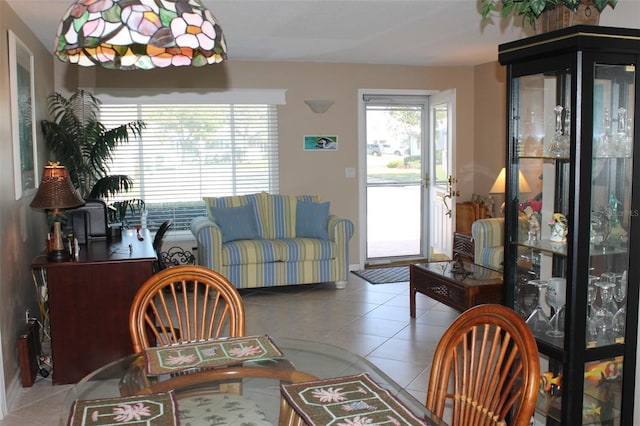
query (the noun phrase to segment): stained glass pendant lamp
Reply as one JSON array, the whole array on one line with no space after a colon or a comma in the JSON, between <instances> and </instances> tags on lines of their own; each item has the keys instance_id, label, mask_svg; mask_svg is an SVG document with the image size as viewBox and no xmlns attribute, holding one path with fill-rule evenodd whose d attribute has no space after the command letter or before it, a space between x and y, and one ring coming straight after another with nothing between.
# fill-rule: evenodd
<instances>
[{"instance_id":1,"label":"stained glass pendant lamp","mask_svg":"<svg viewBox=\"0 0 640 426\"><path fill-rule=\"evenodd\" d=\"M227 56L226 43L219 23L210 11L203 6L200 0L74 0L59 24L55 45L55 55L63 61L83 66L102 66L106 68L124 70L162 68L172 66L200 66L223 62Z\"/></svg>"}]
</instances>

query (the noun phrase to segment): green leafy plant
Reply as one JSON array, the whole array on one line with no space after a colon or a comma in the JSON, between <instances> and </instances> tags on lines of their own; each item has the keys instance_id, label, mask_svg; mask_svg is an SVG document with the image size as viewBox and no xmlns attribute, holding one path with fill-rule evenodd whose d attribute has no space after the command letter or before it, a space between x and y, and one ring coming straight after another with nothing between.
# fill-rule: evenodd
<instances>
[{"instance_id":1,"label":"green leafy plant","mask_svg":"<svg viewBox=\"0 0 640 426\"><path fill-rule=\"evenodd\" d=\"M134 181L127 175L109 175L109 166L114 150L119 144L128 142L130 137L140 137L142 129L146 128L143 121L133 121L108 130L98 119L100 102L95 96L82 90L77 90L68 99L58 93L52 93L48 98L49 112L53 120L42 120L41 127L47 146L59 162L65 166L72 182L84 199L99 198L108 199L120 193L129 191Z\"/></svg>"},{"instance_id":2,"label":"green leafy plant","mask_svg":"<svg viewBox=\"0 0 640 426\"><path fill-rule=\"evenodd\" d=\"M109 221L112 223L121 223L125 227L129 226L126 219L128 213L132 216L140 216L145 208L145 202L140 199L126 199L119 201L115 201L111 204L111 208L109 212Z\"/></svg>"},{"instance_id":3,"label":"green leafy plant","mask_svg":"<svg viewBox=\"0 0 640 426\"><path fill-rule=\"evenodd\" d=\"M596 9L601 12L607 6L615 7L617 0L481 0L481 13L484 20L492 13L490 12L499 11L503 19L507 19L512 13L522 17L523 21L535 27L535 21L545 9L554 8L559 6L566 7L576 13L579 6L584 3L593 4Z\"/></svg>"}]
</instances>

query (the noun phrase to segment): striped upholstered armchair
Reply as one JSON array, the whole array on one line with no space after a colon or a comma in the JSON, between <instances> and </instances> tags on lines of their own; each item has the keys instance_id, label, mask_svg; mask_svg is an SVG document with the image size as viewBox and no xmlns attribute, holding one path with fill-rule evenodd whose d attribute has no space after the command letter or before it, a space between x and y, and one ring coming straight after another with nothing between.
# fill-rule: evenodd
<instances>
[{"instance_id":1,"label":"striped upholstered armchair","mask_svg":"<svg viewBox=\"0 0 640 426\"><path fill-rule=\"evenodd\" d=\"M503 266L504 252L504 218L488 218L476 220L472 225L471 232L474 243L474 263L496 270L502 270Z\"/></svg>"}]
</instances>

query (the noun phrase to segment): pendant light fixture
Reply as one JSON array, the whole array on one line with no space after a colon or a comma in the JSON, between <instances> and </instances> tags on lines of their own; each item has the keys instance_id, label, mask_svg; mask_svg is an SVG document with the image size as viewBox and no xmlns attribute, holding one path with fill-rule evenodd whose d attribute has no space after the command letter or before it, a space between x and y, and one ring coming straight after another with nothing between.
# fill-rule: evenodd
<instances>
[{"instance_id":1,"label":"pendant light fixture","mask_svg":"<svg viewBox=\"0 0 640 426\"><path fill-rule=\"evenodd\" d=\"M203 6L200 0L74 0L59 24L55 45L55 55L63 61L83 66L99 65L106 68L124 70L162 68L172 66L200 66L223 62L227 56L226 44L221 28L213 14Z\"/></svg>"}]
</instances>

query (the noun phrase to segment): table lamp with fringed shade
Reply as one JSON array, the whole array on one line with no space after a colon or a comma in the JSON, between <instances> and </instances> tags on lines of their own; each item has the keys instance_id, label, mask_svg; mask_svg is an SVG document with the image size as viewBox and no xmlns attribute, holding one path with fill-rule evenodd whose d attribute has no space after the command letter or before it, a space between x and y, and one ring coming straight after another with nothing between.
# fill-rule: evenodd
<instances>
[{"instance_id":1,"label":"table lamp with fringed shade","mask_svg":"<svg viewBox=\"0 0 640 426\"><path fill-rule=\"evenodd\" d=\"M84 204L85 202L73 186L71 181L64 166L57 163L50 163L45 166L40 185L36 194L30 205L33 208L50 210L50 216L53 223L53 231L49 243L48 261L57 262L68 260L69 256L69 252L65 249L62 236L60 219L64 218L64 209L78 207Z\"/></svg>"},{"instance_id":2,"label":"table lamp with fringed shade","mask_svg":"<svg viewBox=\"0 0 640 426\"><path fill-rule=\"evenodd\" d=\"M506 185L506 168L503 167L497 177L489 192L497 194L504 194ZM528 193L532 191L523 173L519 169L519 193ZM505 204L503 201L500 212L504 216L504 208Z\"/></svg>"},{"instance_id":3,"label":"table lamp with fringed shade","mask_svg":"<svg viewBox=\"0 0 640 426\"><path fill-rule=\"evenodd\" d=\"M83 66L97 65L111 69L125 70L162 68L172 66L199 66L224 62L227 57L227 47L220 25L211 12L203 6L200 0L74 0L59 24L55 44L55 55L63 61Z\"/></svg>"}]
</instances>

